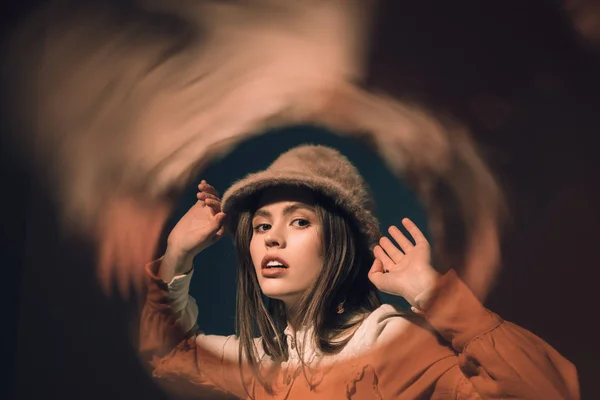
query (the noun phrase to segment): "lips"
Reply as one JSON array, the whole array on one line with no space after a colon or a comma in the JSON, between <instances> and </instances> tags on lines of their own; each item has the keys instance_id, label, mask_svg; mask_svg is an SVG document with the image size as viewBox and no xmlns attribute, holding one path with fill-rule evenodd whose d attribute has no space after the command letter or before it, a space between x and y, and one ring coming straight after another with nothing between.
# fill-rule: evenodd
<instances>
[{"instance_id":1,"label":"lips","mask_svg":"<svg viewBox=\"0 0 600 400\"><path fill-rule=\"evenodd\" d=\"M276 262L280 263L283 267L284 268L289 268L289 266L286 261L282 258L274 255L268 255L263 258L261 265L261 269L268 269L272 268L267 265L271 262Z\"/></svg>"}]
</instances>

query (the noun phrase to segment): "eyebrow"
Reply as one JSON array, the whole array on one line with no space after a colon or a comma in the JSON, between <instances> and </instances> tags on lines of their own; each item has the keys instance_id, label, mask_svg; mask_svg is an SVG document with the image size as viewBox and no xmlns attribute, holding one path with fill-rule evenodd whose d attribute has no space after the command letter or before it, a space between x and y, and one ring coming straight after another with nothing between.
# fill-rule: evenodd
<instances>
[{"instance_id":1,"label":"eyebrow","mask_svg":"<svg viewBox=\"0 0 600 400\"><path fill-rule=\"evenodd\" d=\"M300 209L304 209L312 212L316 212L315 208L311 206L301 203L294 203L285 207L283 211L283 215L287 215L296 211ZM254 217L270 217L271 213L267 210L261 208L255 212Z\"/></svg>"}]
</instances>

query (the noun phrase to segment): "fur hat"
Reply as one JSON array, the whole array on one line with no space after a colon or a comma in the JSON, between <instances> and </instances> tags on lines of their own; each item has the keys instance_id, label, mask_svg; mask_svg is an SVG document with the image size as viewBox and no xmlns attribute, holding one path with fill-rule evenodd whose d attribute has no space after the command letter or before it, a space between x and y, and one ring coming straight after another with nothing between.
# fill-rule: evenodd
<instances>
[{"instance_id":1,"label":"fur hat","mask_svg":"<svg viewBox=\"0 0 600 400\"><path fill-rule=\"evenodd\" d=\"M251 174L233 184L224 194L222 200L222 209L229 216L228 228L234 233L239 219L239 213L248 210L256 196L264 189L280 186L294 186L305 187L315 191L329 198L349 216L353 219L360 231L365 236L370 248L374 247L380 238L379 223L373 212L374 203L366 183L354 165L344 156L334 149L318 145L301 145L290 150L279 156L266 170Z\"/></svg>"}]
</instances>

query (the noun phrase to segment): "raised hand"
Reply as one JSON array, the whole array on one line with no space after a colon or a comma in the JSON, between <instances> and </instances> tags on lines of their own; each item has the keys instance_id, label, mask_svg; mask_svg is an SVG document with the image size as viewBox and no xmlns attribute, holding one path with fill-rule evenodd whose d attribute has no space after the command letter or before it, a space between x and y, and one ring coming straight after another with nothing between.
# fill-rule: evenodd
<instances>
[{"instance_id":1,"label":"raised hand","mask_svg":"<svg viewBox=\"0 0 600 400\"><path fill-rule=\"evenodd\" d=\"M417 226L406 217L401 221L415 241L415 245L395 226L391 226L388 231L391 236L399 245L395 245L389 238L384 236L380 240L379 245L374 248L375 260L369 273L369 278L378 289L386 293L404 297L411 305L416 306L415 299L418 295L434 287L440 275L431 265L431 252L429 243Z\"/></svg>"},{"instance_id":2,"label":"raised hand","mask_svg":"<svg viewBox=\"0 0 600 400\"><path fill-rule=\"evenodd\" d=\"M190 264L194 256L214 243L224 235L225 230L224 225L225 213L221 211L221 201L217 191L210 185L203 180L198 186L197 201L178 222L169 235L167 242L168 244L165 259L168 259L175 269L174 273L186 272L177 269L184 269Z\"/></svg>"}]
</instances>

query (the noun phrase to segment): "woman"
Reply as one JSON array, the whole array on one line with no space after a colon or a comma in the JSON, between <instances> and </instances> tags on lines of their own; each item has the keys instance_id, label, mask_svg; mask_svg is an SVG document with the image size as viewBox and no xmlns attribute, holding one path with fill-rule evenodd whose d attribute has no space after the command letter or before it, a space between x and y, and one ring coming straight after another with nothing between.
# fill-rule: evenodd
<instances>
[{"instance_id":1,"label":"woman","mask_svg":"<svg viewBox=\"0 0 600 400\"><path fill-rule=\"evenodd\" d=\"M198 201L171 231L165 256L148 265L149 291L142 318L141 352L153 357L154 377L215 387L241 398L402 398L463 399L471 398L572 399L580 398L575 367L538 337L485 309L452 270L441 276L430 264L430 245L417 227L406 218L402 222L414 239L414 244L392 225L388 232L397 244L379 234L378 222L372 212L372 201L362 177L350 162L335 150L321 146L300 146L280 156L267 170L250 175L227 190L221 202L215 189L203 181L199 186ZM194 256L223 236L226 228L233 233L239 260L237 315L238 336L204 335L196 330L197 308L188 291ZM412 313L403 313L379 300L376 289L405 298L412 305Z\"/></svg>"}]
</instances>

